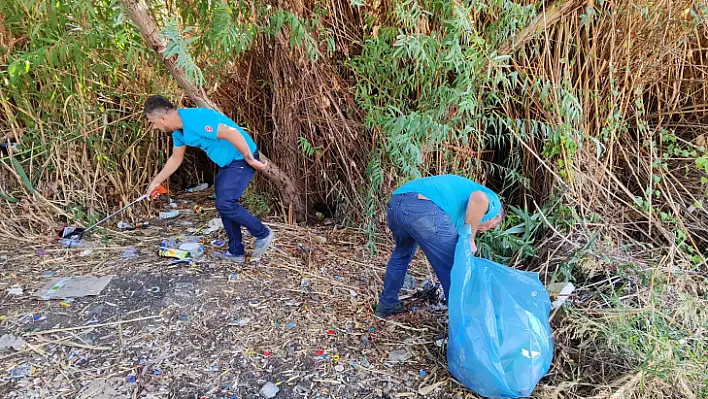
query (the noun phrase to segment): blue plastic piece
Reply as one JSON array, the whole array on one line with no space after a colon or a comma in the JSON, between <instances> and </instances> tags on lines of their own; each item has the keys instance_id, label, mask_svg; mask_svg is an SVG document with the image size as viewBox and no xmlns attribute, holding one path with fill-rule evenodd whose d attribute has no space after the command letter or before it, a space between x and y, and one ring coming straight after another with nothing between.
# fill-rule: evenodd
<instances>
[{"instance_id":1,"label":"blue plastic piece","mask_svg":"<svg viewBox=\"0 0 708 399\"><path fill-rule=\"evenodd\" d=\"M449 336L447 349L448 367L451 374L468 388L478 394L487 397L517 398L529 396L539 381L549 370L553 356L553 345L549 321L550 309L550 298L537 273L516 270L486 259L472 257L468 234L461 234L456 249L452 272L449 305Z\"/></svg>"}]
</instances>

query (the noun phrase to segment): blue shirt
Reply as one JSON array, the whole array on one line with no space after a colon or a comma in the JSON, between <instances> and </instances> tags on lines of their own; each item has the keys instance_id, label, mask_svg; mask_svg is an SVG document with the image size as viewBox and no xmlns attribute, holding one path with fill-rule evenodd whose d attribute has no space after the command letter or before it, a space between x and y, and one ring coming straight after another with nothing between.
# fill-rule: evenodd
<instances>
[{"instance_id":1,"label":"blue shirt","mask_svg":"<svg viewBox=\"0 0 708 399\"><path fill-rule=\"evenodd\" d=\"M174 131L172 135L174 147L188 146L201 148L213 162L223 167L235 160L243 160L243 155L228 140L217 138L217 131L220 123L238 130L246 141L251 152L255 153L257 146L249 135L245 131L229 118L223 114L208 108L178 108L178 112L182 121L183 129Z\"/></svg>"},{"instance_id":2,"label":"blue shirt","mask_svg":"<svg viewBox=\"0 0 708 399\"><path fill-rule=\"evenodd\" d=\"M501 203L498 195L488 188L469 179L460 176L452 175L440 175L417 179L409 182L397 189L393 194L414 193L421 194L440 207L445 213L449 215L453 223L459 232L464 232L466 210L470 195L476 191L482 191L487 197L489 201L489 206L487 211L480 223L483 223L497 216L501 210Z\"/></svg>"}]
</instances>

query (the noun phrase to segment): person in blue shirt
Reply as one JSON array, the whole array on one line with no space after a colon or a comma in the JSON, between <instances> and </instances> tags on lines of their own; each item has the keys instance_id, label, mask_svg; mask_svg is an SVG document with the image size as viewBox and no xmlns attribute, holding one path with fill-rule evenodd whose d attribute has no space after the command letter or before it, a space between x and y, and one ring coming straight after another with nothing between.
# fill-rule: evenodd
<instances>
[{"instance_id":1,"label":"person in blue shirt","mask_svg":"<svg viewBox=\"0 0 708 399\"><path fill-rule=\"evenodd\" d=\"M274 233L239 203L240 198L257 170L263 170L268 166L259 160L257 146L247 132L222 113L206 108L175 108L170 101L161 96L149 96L144 106L144 114L154 127L166 133L172 132L173 144L173 152L162 169L153 179L146 191L149 197L161 183L170 177L182 163L187 146L201 148L220 168L215 180L216 209L221 216L229 241L228 249L223 257L238 263L245 263L245 251L242 242L241 226L245 227L257 241L250 260L257 260L265 253L274 237Z\"/></svg>"},{"instance_id":2,"label":"person in blue shirt","mask_svg":"<svg viewBox=\"0 0 708 399\"><path fill-rule=\"evenodd\" d=\"M395 242L395 248L387 265L384 281L384 287L374 316L383 318L404 312L405 308L398 300L398 294L403 285L407 269L415 254L419 245L439 278L447 300L449 298L450 274L453 265L455 249L460 233L471 232L470 243L474 254L477 250L475 242L476 234L496 227L503 219L503 209L498 195L484 186L466 178L454 175L439 175L414 180L403 185L394 192L387 206L387 221Z\"/></svg>"}]
</instances>

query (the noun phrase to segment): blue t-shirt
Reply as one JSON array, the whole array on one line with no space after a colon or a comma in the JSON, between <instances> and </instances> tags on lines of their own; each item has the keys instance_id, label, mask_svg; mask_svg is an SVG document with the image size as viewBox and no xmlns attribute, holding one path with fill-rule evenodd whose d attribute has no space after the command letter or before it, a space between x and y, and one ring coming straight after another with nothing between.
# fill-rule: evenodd
<instances>
[{"instance_id":1,"label":"blue t-shirt","mask_svg":"<svg viewBox=\"0 0 708 399\"><path fill-rule=\"evenodd\" d=\"M417 179L409 182L397 189L393 194L415 193L423 195L441 208L445 213L449 215L455 226L459 232L464 232L466 210L470 195L476 191L481 191L486 194L489 201L489 208L480 223L483 223L497 216L501 210L501 203L498 195L488 188L469 179L460 176L452 175L440 175Z\"/></svg>"},{"instance_id":2,"label":"blue t-shirt","mask_svg":"<svg viewBox=\"0 0 708 399\"><path fill-rule=\"evenodd\" d=\"M185 145L201 148L213 162L223 167L235 160L243 160L243 155L228 140L217 138L217 130L220 123L236 129L242 134L251 152L255 153L257 147L253 140L245 131L229 118L223 114L208 108L179 108L178 112L182 121L183 129L174 131L172 135L174 147L181 147Z\"/></svg>"}]
</instances>

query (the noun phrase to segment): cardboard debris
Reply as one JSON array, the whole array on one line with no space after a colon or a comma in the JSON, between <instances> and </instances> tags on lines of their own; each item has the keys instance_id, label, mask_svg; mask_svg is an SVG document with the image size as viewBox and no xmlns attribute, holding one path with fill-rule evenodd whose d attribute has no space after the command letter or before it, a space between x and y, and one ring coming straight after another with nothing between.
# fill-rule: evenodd
<instances>
[{"instance_id":1,"label":"cardboard debris","mask_svg":"<svg viewBox=\"0 0 708 399\"><path fill-rule=\"evenodd\" d=\"M43 285L35 292L32 295L43 300L60 299L73 298L99 295L104 288L109 284L113 276L100 277L86 276L77 276L66 278L53 278Z\"/></svg>"}]
</instances>

